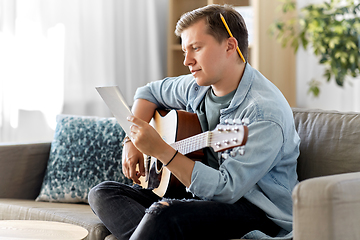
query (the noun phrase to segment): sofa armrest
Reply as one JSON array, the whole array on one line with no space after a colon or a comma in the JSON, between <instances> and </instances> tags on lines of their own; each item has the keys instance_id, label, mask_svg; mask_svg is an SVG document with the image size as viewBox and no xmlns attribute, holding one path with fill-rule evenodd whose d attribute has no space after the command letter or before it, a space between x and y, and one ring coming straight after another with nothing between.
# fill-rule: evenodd
<instances>
[{"instance_id":1,"label":"sofa armrest","mask_svg":"<svg viewBox=\"0 0 360 240\"><path fill-rule=\"evenodd\" d=\"M51 143L47 142L45 143L36 143L14 144L0 144L0 198L12 198L31 199L35 199L39 193L45 172L49 155Z\"/></svg>"},{"instance_id":2,"label":"sofa armrest","mask_svg":"<svg viewBox=\"0 0 360 240\"><path fill-rule=\"evenodd\" d=\"M294 222L294 239L298 240L327 239L360 239L360 230L358 223L360 216L360 172L348 173L315 178L309 179L299 183L295 188L293 192L294 212L293 210Z\"/></svg>"}]
</instances>

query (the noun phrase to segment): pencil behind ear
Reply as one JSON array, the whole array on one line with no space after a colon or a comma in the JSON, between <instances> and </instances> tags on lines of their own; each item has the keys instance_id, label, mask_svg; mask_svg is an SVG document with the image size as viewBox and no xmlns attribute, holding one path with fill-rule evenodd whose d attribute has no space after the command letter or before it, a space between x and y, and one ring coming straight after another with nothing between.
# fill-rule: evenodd
<instances>
[{"instance_id":1,"label":"pencil behind ear","mask_svg":"<svg viewBox=\"0 0 360 240\"><path fill-rule=\"evenodd\" d=\"M232 32L231 31L223 15L220 12L220 17L231 39L232 38L233 38ZM246 62L246 61L239 47L238 48L238 44L235 45L237 45L236 48L237 51L240 57L245 64ZM235 38L236 42L238 41Z\"/></svg>"}]
</instances>

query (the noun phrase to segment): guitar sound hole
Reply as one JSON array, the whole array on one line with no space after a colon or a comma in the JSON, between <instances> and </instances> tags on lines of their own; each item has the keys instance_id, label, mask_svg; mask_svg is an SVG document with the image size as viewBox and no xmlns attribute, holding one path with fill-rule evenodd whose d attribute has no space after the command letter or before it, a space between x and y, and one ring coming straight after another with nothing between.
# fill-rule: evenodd
<instances>
[{"instance_id":1,"label":"guitar sound hole","mask_svg":"<svg viewBox=\"0 0 360 240\"><path fill-rule=\"evenodd\" d=\"M153 162L150 169L149 174L148 189L153 189L158 188L161 180L161 175L157 173L156 164L156 162Z\"/></svg>"},{"instance_id":2,"label":"guitar sound hole","mask_svg":"<svg viewBox=\"0 0 360 240\"><path fill-rule=\"evenodd\" d=\"M163 167L163 164L158 160L156 160L156 163L155 166L156 164L155 169L157 174L161 174L160 173Z\"/></svg>"}]
</instances>

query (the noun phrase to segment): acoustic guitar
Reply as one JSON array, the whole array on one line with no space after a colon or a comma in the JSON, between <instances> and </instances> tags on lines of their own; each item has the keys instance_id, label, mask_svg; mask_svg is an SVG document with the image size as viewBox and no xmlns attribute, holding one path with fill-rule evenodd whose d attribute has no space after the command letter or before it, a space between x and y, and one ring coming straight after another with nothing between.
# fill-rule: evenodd
<instances>
[{"instance_id":1,"label":"acoustic guitar","mask_svg":"<svg viewBox=\"0 0 360 240\"><path fill-rule=\"evenodd\" d=\"M224 125L219 124L213 131L202 132L200 124L197 115L189 112L173 110L167 111L157 110L151 122L150 123L165 141L182 154L195 161L201 161L203 157L202 149L206 147L212 147L215 152L224 151L239 146L243 146L247 143L248 129L245 125L238 121L233 121L233 123ZM185 187L165 166L158 160L150 156L144 155L145 167L145 177L140 178L142 188L153 189L151 190L160 197L175 197L179 194L185 193Z\"/></svg>"}]
</instances>

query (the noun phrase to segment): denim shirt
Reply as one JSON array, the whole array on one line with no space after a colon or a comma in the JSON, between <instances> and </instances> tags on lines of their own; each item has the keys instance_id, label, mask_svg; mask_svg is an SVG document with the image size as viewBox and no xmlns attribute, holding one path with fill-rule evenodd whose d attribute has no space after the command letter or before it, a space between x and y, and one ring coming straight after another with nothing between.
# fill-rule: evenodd
<instances>
[{"instance_id":1,"label":"denim shirt","mask_svg":"<svg viewBox=\"0 0 360 240\"><path fill-rule=\"evenodd\" d=\"M268 80L259 72L247 64L242 78L234 96L228 108L221 110L220 123L224 124L226 119L249 119L249 133L244 155L229 156L226 160L220 157L220 166L218 170L212 168L200 162L196 161L191 178L191 184L188 189L193 194L205 200L210 200L228 203L233 203L243 197L263 210L271 220L284 229L284 235L292 231L292 200L291 196L293 188L298 182L296 169L299 150L300 139L295 129L292 111L282 93ZM192 75L185 75L153 82L137 90L134 99L145 99L156 104L161 108L186 110L194 113L209 87L197 85Z\"/></svg>"}]
</instances>

